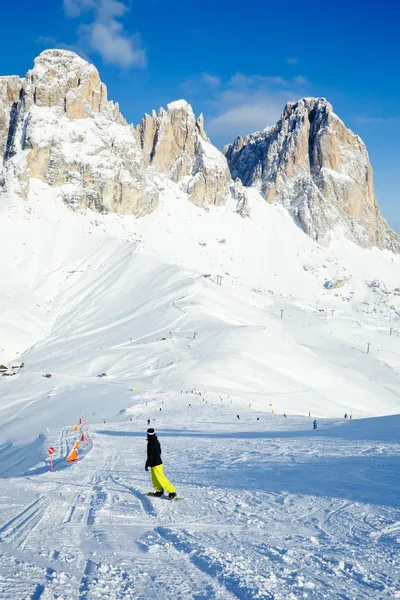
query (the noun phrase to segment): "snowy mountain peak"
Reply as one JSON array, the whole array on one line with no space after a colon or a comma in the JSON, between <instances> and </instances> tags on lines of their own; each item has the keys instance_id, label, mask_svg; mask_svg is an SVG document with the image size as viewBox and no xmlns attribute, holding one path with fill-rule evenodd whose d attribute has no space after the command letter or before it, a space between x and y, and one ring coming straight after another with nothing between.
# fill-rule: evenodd
<instances>
[{"instance_id":1,"label":"snowy mountain peak","mask_svg":"<svg viewBox=\"0 0 400 600\"><path fill-rule=\"evenodd\" d=\"M339 229L348 237L362 246L376 246L400 252L400 238L391 229L382 217L374 192L373 175L366 147L360 138L344 125L325 98L303 98L296 102L288 102L277 125L243 138L239 137L225 151L233 179L239 177L245 186L256 187L267 201L280 203L289 211L297 224L314 239L321 242L329 241L332 231Z\"/></svg>"},{"instance_id":2,"label":"snowy mountain peak","mask_svg":"<svg viewBox=\"0 0 400 600\"><path fill-rule=\"evenodd\" d=\"M178 110L185 110L189 112L193 113L193 110L191 106L186 100L182 99L178 100L168 103L167 107L169 111Z\"/></svg>"},{"instance_id":3,"label":"snowy mountain peak","mask_svg":"<svg viewBox=\"0 0 400 600\"><path fill-rule=\"evenodd\" d=\"M107 87L101 82L99 74L96 68L73 52L64 50L45 50L34 60L34 68L26 74L25 93L31 96L35 105L41 107L59 107L68 118L75 119L84 118L92 115L94 111L105 113L108 118L126 124L117 106L107 100Z\"/></svg>"},{"instance_id":4,"label":"snowy mountain peak","mask_svg":"<svg viewBox=\"0 0 400 600\"><path fill-rule=\"evenodd\" d=\"M3 168L0 174L0 184L3 189L14 192L28 199L32 181L38 178L53 188L55 194L74 207L89 207L101 212L110 211L143 215L153 210L158 200L158 192L145 173L141 151L137 144L133 129L120 114L118 105L108 101L106 87L101 81L97 69L71 51L51 50L42 53L35 61L33 69L28 72L24 80L13 77L4 78L0 83L0 146Z\"/></svg>"},{"instance_id":5,"label":"snowy mountain peak","mask_svg":"<svg viewBox=\"0 0 400 600\"><path fill-rule=\"evenodd\" d=\"M300 108L304 108L310 112L313 110L325 110L328 112L333 112L332 105L323 97L305 97L296 101L289 101L286 105L283 114L289 113Z\"/></svg>"},{"instance_id":6,"label":"snowy mountain peak","mask_svg":"<svg viewBox=\"0 0 400 600\"><path fill-rule=\"evenodd\" d=\"M205 132L203 115L201 113L196 119L191 105L184 100L178 100L167 105L167 110L160 108L157 114L146 115L136 129L137 140L143 150L145 165L156 171L164 174L188 194L190 200L198 206L215 205L225 205L232 197L237 204L236 208L242 215L247 214L247 197L243 187L233 184L226 159L211 143Z\"/></svg>"}]
</instances>

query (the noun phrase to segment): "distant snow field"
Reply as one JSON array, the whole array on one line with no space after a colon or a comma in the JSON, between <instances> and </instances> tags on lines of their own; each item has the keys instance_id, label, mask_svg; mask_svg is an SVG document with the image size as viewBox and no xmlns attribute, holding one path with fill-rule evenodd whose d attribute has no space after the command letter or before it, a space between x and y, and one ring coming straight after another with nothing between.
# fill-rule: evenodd
<instances>
[{"instance_id":1,"label":"distant snow field","mask_svg":"<svg viewBox=\"0 0 400 600\"><path fill-rule=\"evenodd\" d=\"M177 188L165 189L161 207L143 219L68 210L41 181L33 181L29 202L3 196L0 205L0 363L9 369L0 379L0 598L5 600L152 599L191 599L346 600L400 598L400 258L386 251L364 250L339 236L328 249L318 245L297 228L284 209L264 203L253 189L251 218L243 219L228 206L206 210L193 206ZM147 419L160 437L166 474L176 486L181 502L146 497L152 483L145 469ZM67 463L65 458L83 432L84 436L76 463ZM54 446L53 471L49 472L48 446Z\"/></svg>"}]
</instances>

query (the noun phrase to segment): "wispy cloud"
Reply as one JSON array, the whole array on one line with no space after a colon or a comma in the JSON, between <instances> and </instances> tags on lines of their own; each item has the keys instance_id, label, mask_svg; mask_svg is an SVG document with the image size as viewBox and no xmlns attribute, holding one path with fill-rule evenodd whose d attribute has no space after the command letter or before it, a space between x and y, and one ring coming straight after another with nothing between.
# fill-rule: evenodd
<instances>
[{"instance_id":1,"label":"wispy cloud","mask_svg":"<svg viewBox=\"0 0 400 600\"><path fill-rule=\"evenodd\" d=\"M78 17L87 10L93 9L96 7L95 0L64 0L64 8L65 14L69 17L74 18Z\"/></svg>"},{"instance_id":2,"label":"wispy cloud","mask_svg":"<svg viewBox=\"0 0 400 600\"><path fill-rule=\"evenodd\" d=\"M125 31L121 19L129 9L125 2L118 0L64 0L64 10L67 17L72 18L78 18L87 13L91 14L91 23L79 26L79 44L99 54L106 63L125 68L133 66L142 67L146 66L146 54L138 35L132 35Z\"/></svg>"},{"instance_id":3,"label":"wispy cloud","mask_svg":"<svg viewBox=\"0 0 400 600\"><path fill-rule=\"evenodd\" d=\"M216 88L220 86L221 84L221 79L217 76L211 74L205 73L203 75L203 79L207 85L211 88Z\"/></svg>"},{"instance_id":4,"label":"wispy cloud","mask_svg":"<svg viewBox=\"0 0 400 600\"><path fill-rule=\"evenodd\" d=\"M301 75L291 78L285 78L280 76L248 75L241 73L236 73L227 80L218 80L216 87L208 86L204 74L192 77L183 84L188 92L188 82L190 82L190 92L199 96L202 92L206 97L211 117L207 118L207 131L215 143L222 147L225 143L230 142L238 135L244 135L264 128L275 123L279 118L286 102L290 100L296 100L307 92L310 85L307 79Z\"/></svg>"},{"instance_id":5,"label":"wispy cloud","mask_svg":"<svg viewBox=\"0 0 400 600\"><path fill-rule=\"evenodd\" d=\"M287 57L286 62L290 65L297 65L299 61L300 60L296 57Z\"/></svg>"},{"instance_id":6,"label":"wispy cloud","mask_svg":"<svg viewBox=\"0 0 400 600\"><path fill-rule=\"evenodd\" d=\"M222 83L220 77L209 73L203 73L195 75L189 77L182 82L181 86L185 94L190 94L194 95L204 91L205 88L208 88L212 90L216 90Z\"/></svg>"},{"instance_id":7,"label":"wispy cloud","mask_svg":"<svg viewBox=\"0 0 400 600\"><path fill-rule=\"evenodd\" d=\"M400 123L400 116L391 117L373 116L356 116L355 119L356 122L362 124L389 124Z\"/></svg>"},{"instance_id":8,"label":"wispy cloud","mask_svg":"<svg viewBox=\"0 0 400 600\"><path fill-rule=\"evenodd\" d=\"M55 38L51 36L40 36L36 38L35 42L42 45L47 47L54 46L55 43L56 45L56 38Z\"/></svg>"},{"instance_id":9,"label":"wispy cloud","mask_svg":"<svg viewBox=\"0 0 400 600\"><path fill-rule=\"evenodd\" d=\"M216 136L219 138L227 138L227 141L232 141L239 133L243 134L253 132L264 128L268 125L274 123L278 120L283 107L279 102L271 100L257 103L251 101L247 104L245 103L235 107L229 108L207 122L207 132L212 136Z\"/></svg>"},{"instance_id":10,"label":"wispy cloud","mask_svg":"<svg viewBox=\"0 0 400 600\"><path fill-rule=\"evenodd\" d=\"M293 80L294 83L299 85L300 86L305 86L309 84L309 81L304 77L300 75L298 76L296 76Z\"/></svg>"}]
</instances>

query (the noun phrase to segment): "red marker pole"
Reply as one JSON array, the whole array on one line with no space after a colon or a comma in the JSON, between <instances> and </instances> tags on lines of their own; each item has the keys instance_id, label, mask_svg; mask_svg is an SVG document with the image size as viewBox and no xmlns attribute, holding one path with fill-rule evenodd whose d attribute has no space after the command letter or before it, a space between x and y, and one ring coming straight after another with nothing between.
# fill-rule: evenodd
<instances>
[{"instance_id":1,"label":"red marker pole","mask_svg":"<svg viewBox=\"0 0 400 600\"><path fill-rule=\"evenodd\" d=\"M48 449L48 453L50 458L50 472L54 471L53 470L53 459L54 447L50 446Z\"/></svg>"}]
</instances>

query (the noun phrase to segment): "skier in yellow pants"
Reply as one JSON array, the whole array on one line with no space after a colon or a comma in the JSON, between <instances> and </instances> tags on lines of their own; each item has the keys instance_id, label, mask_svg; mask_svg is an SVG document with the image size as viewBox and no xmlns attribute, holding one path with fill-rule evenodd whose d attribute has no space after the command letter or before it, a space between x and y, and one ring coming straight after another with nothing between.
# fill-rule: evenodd
<instances>
[{"instance_id":1,"label":"skier in yellow pants","mask_svg":"<svg viewBox=\"0 0 400 600\"><path fill-rule=\"evenodd\" d=\"M146 471L151 468L152 483L156 491L155 492L154 496L158 497L162 496L164 489L169 493L168 499L172 499L176 497L176 492L174 487L171 483L165 476L163 470L163 466L161 458L161 447L157 436L153 428L149 428L147 431L147 459L145 467Z\"/></svg>"}]
</instances>

